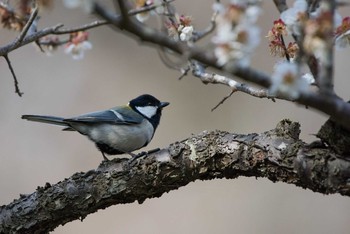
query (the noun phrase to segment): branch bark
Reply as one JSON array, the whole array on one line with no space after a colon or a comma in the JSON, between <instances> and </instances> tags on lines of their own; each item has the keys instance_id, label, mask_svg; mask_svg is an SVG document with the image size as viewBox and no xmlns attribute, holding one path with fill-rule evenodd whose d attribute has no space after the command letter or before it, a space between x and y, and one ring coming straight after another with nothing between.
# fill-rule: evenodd
<instances>
[{"instance_id":1,"label":"branch bark","mask_svg":"<svg viewBox=\"0 0 350 234\"><path fill-rule=\"evenodd\" d=\"M43 187L38 187L34 193L27 195L23 195L18 199L7 205L0 207L0 233L46 233L53 230L58 226L77 219L83 219L89 214L116 204L130 203L136 201L141 203L148 198L160 197L164 193L178 188L196 180L208 180L220 178L232 179L242 176L264 177L274 181L282 181L325 194L335 193L350 196L350 161L341 158L335 151L320 144L307 145L299 139L299 124L288 120L282 120L275 129L259 134L254 133L245 135L230 133L222 131L206 131L179 142L175 142L168 147L132 162L124 159L117 159L102 162L97 169L78 173L54 185L47 184Z\"/></svg>"}]
</instances>

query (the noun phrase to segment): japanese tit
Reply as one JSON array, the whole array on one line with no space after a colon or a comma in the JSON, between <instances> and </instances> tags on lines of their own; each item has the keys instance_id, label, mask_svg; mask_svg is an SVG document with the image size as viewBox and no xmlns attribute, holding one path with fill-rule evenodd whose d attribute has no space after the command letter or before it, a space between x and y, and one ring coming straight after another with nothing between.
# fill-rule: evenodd
<instances>
[{"instance_id":1,"label":"japanese tit","mask_svg":"<svg viewBox=\"0 0 350 234\"><path fill-rule=\"evenodd\" d=\"M101 152L105 160L107 160L105 154L114 155L127 153L133 156L132 152L146 146L153 138L155 131L159 124L163 107L169 106L169 102L161 102L151 95L145 94L130 101L127 105L115 107L107 110L89 113L70 118L65 118L52 116L30 115L23 115L21 119L63 126L65 131L77 131L81 134L86 135L89 139L95 143L97 147Z\"/></svg>"}]
</instances>

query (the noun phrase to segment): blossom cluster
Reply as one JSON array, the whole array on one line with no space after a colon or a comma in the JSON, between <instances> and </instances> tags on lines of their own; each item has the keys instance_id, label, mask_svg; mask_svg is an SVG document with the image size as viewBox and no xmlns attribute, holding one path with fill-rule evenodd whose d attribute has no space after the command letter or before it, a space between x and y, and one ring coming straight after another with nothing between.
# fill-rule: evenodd
<instances>
[{"instance_id":1,"label":"blossom cluster","mask_svg":"<svg viewBox=\"0 0 350 234\"><path fill-rule=\"evenodd\" d=\"M271 55L282 57L287 57L289 61L290 60L295 58L299 49L299 48L296 42L289 42L288 46L285 45L284 36L288 35L288 33L286 25L281 19L277 19L279 20L274 21L273 28L269 31L267 36L269 40L269 46Z\"/></svg>"},{"instance_id":2,"label":"blossom cluster","mask_svg":"<svg viewBox=\"0 0 350 234\"><path fill-rule=\"evenodd\" d=\"M342 21L340 14L335 10L333 17L330 13L322 4L310 13L307 13L308 4L306 0L296 0L292 7L281 13L280 18L274 22L273 28L268 33L269 45L271 54L275 56L294 58L298 49L297 45L295 43L286 45L283 38L288 35L293 35L297 37L304 35L304 39L302 45L306 53L313 55L322 63L326 63L325 52L328 41L327 38L334 37L336 47L345 47L350 45L350 17L345 17Z\"/></svg>"},{"instance_id":3,"label":"blossom cluster","mask_svg":"<svg viewBox=\"0 0 350 234\"><path fill-rule=\"evenodd\" d=\"M260 41L260 30L255 24L260 13L260 9L257 5L255 1L231 0L229 5L225 6L220 3L214 3L214 10L218 12L216 24L217 28L215 36L212 38L212 42L215 44L215 48L214 52L217 59L217 64L221 66L227 64L228 62L232 62L237 65L244 66L248 66L250 62L250 58L254 50L258 45Z\"/></svg>"},{"instance_id":4,"label":"blossom cluster","mask_svg":"<svg viewBox=\"0 0 350 234\"><path fill-rule=\"evenodd\" d=\"M21 15L22 12L17 12L8 5L6 4L1 3L0 6L0 22L2 27L6 29L18 31L21 31L23 28L26 22L25 17L22 13Z\"/></svg>"},{"instance_id":5,"label":"blossom cluster","mask_svg":"<svg viewBox=\"0 0 350 234\"><path fill-rule=\"evenodd\" d=\"M79 59L83 58L85 50L88 50L92 48L92 44L88 40L88 33L83 31L79 31L77 32L71 33L69 39L60 40L58 36L46 36L36 41L36 43L44 53L45 52L48 56L60 46L64 44L65 52L72 55L73 59ZM0 21L2 28L17 31L21 31L27 23L33 10L33 1L19 1L15 8L11 6L8 2L0 2ZM86 10L92 9L92 0L64 0L63 3L67 8L74 8L81 7ZM50 8L53 4L53 0L36 0L35 2L40 11ZM29 35L36 32L36 22L40 19L37 17L31 28L26 34Z\"/></svg>"},{"instance_id":6,"label":"blossom cluster","mask_svg":"<svg viewBox=\"0 0 350 234\"><path fill-rule=\"evenodd\" d=\"M311 12L307 12L308 8L308 4L306 0L296 0L292 7L281 13L280 18L274 22L272 29L268 33L270 53L275 56L285 57L289 62L280 62L276 64L275 70L271 80L270 92L274 95L281 94L293 99L297 98L304 92L315 82L314 77L310 74L302 75L292 60L298 55L299 47L295 42L290 42L286 45L284 36L291 35L298 39L303 39L300 43L305 53L316 57L320 64L322 66L328 63L327 53L328 45L334 41L337 47L345 47L350 45L350 17L346 17L341 21L341 17L337 11L332 15L324 4L321 4Z\"/></svg>"},{"instance_id":7,"label":"blossom cluster","mask_svg":"<svg viewBox=\"0 0 350 234\"><path fill-rule=\"evenodd\" d=\"M83 58L84 56L85 50L89 50L92 49L92 45L88 40L88 32L80 31L78 32L72 33L71 32L69 41L65 46L65 53L70 54L72 55L73 59L74 59L78 60Z\"/></svg>"},{"instance_id":8,"label":"blossom cluster","mask_svg":"<svg viewBox=\"0 0 350 234\"><path fill-rule=\"evenodd\" d=\"M15 7L12 7L9 2L10 1L0 1L0 23L2 27L3 28L16 31L21 31L25 25L32 11L33 1L27 0L20 0L22 1L18 1ZM39 10L51 8L53 4L53 0L36 0L35 3Z\"/></svg>"},{"instance_id":9,"label":"blossom cluster","mask_svg":"<svg viewBox=\"0 0 350 234\"><path fill-rule=\"evenodd\" d=\"M192 19L190 16L186 16L182 15L180 16L176 15L174 19L172 21L168 21L165 25L168 31L168 35L176 41L189 41L192 37L193 32L194 28L192 24Z\"/></svg>"},{"instance_id":10,"label":"blossom cluster","mask_svg":"<svg viewBox=\"0 0 350 234\"><path fill-rule=\"evenodd\" d=\"M335 31L335 43L338 48L344 48L350 45L350 17L345 17L342 21L341 25L337 27L337 28Z\"/></svg>"}]
</instances>

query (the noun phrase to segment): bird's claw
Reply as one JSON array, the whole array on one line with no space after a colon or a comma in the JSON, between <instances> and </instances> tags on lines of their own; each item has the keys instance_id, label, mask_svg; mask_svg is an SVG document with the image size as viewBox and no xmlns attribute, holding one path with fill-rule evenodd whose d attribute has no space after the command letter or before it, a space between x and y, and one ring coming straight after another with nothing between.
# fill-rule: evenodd
<instances>
[{"instance_id":1,"label":"bird's claw","mask_svg":"<svg viewBox=\"0 0 350 234\"><path fill-rule=\"evenodd\" d=\"M153 149L146 152L147 151L143 151L138 154L137 155L133 154L131 159L129 160L129 164L135 161L135 160L144 156L148 156L148 155L156 152L160 150L159 148L155 148L157 149Z\"/></svg>"}]
</instances>

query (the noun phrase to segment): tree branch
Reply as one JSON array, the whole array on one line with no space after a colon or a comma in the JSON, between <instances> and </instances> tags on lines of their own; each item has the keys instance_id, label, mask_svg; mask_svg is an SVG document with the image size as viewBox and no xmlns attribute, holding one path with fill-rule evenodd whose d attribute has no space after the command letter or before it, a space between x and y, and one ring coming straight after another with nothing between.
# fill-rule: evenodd
<instances>
[{"instance_id":1,"label":"tree branch","mask_svg":"<svg viewBox=\"0 0 350 234\"><path fill-rule=\"evenodd\" d=\"M125 21L121 15L116 15L103 8L102 6L96 3L94 7L94 12L104 19L110 22L113 27L124 30L140 39L141 41L169 49L181 55L185 56L189 59L193 59L206 65L219 70L241 78L245 80L259 85L266 88L269 88L271 83L270 76L261 71L259 71L249 67L231 66L219 66L213 53L208 53L207 49L202 49L194 45L190 46L180 42L176 42L163 33L131 19L127 16ZM304 94L303 94L295 101L300 104L314 108L331 116L335 120L348 129L350 129L350 104L333 94L326 95L323 93L309 92Z\"/></svg>"},{"instance_id":2,"label":"tree branch","mask_svg":"<svg viewBox=\"0 0 350 234\"><path fill-rule=\"evenodd\" d=\"M196 180L209 180L217 178L233 179L242 176L264 177L274 181L280 181L306 188L325 194L335 193L350 196L350 187L348 183L350 176L350 162L342 159L333 151L321 145L308 146L299 139L299 124L288 120L282 120L275 129L259 134L240 135L221 131L206 131L179 142L175 142L168 147L144 157L130 163L124 159L105 161L95 170L76 173L70 177L54 185L47 184L43 187L38 187L34 193L27 195L23 195L18 199L7 205L0 207L0 233L47 233L58 226L77 219L83 219L89 214L112 205L136 202L142 203L146 198L160 197L164 193L178 188Z\"/></svg>"},{"instance_id":3,"label":"tree branch","mask_svg":"<svg viewBox=\"0 0 350 234\"><path fill-rule=\"evenodd\" d=\"M46 28L30 35L27 35L22 41L22 42L16 44L15 41L6 45L2 47L0 47L0 56L3 56L18 48L28 44L37 40L41 38L50 34L52 34L58 30L59 28L63 27L63 24L59 24L57 25L52 27Z\"/></svg>"}]
</instances>

